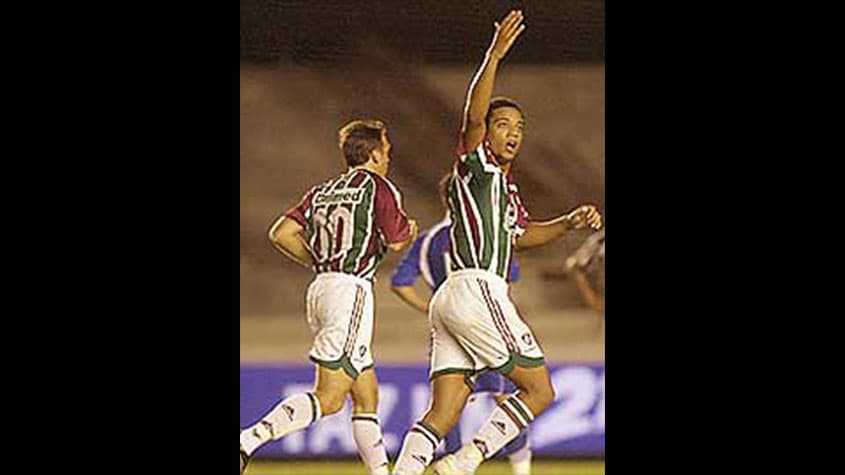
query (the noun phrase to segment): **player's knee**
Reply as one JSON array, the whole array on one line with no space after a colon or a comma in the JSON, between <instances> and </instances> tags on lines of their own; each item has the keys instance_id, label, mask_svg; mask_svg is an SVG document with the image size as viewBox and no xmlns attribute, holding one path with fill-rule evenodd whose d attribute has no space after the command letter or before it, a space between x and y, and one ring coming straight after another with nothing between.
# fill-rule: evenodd
<instances>
[{"instance_id":1,"label":"player's knee","mask_svg":"<svg viewBox=\"0 0 845 475\"><path fill-rule=\"evenodd\" d=\"M519 390L522 395L522 399L526 402L536 417L551 405L555 398L555 392L553 386L547 381L535 380L531 380L529 384L525 384L521 385Z\"/></svg>"},{"instance_id":2,"label":"player's knee","mask_svg":"<svg viewBox=\"0 0 845 475\"><path fill-rule=\"evenodd\" d=\"M374 413L377 411L378 401L377 393L372 395L365 395L353 393L352 398L353 412L357 414L360 413Z\"/></svg>"},{"instance_id":3,"label":"player's knee","mask_svg":"<svg viewBox=\"0 0 845 475\"><path fill-rule=\"evenodd\" d=\"M333 414L340 411L343 407L347 394L346 392L330 391L322 391L318 390L314 392L320 404L321 412L323 416Z\"/></svg>"},{"instance_id":4,"label":"player's knee","mask_svg":"<svg viewBox=\"0 0 845 475\"><path fill-rule=\"evenodd\" d=\"M430 421L439 428L450 428L458 422L461 416L462 408L454 404L434 404L426 417Z\"/></svg>"}]
</instances>

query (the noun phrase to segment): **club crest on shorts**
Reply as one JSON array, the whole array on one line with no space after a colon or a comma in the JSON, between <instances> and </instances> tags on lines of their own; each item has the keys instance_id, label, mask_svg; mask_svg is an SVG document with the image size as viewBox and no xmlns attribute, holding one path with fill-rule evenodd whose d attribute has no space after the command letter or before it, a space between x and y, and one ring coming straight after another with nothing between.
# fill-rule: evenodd
<instances>
[{"instance_id":1,"label":"club crest on shorts","mask_svg":"<svg viewBox=\"0 0 845 475\"><path fill-rule=\"evenodd\" d=\"M522 335L522 339L525 344L529 346L530 346L533 344L533 340L530 333L526 333Z\"/></svg>"},{"instance_id":2,"label":"club crest on shorts","mask_svg":"<svg viewBox=\"0 0 845 475\"><path fill-rule=\"evenodd\" d=\"M366 351L366 346L362 345L361 345L359 349L359 357L363 357L365 355Z\"/></svg>"},{"instance_id":3,"label":"club crest on shorts","mask_svg":"<svg viewBox=\"0 0 845 475\"><path fill-rule=\"evenodd\" d=\"M512 228L516 226L517 220L517 209L511 201L509 201L506 208L505 217L505 223L508 228Z\"/></svg>"}]
</instances>

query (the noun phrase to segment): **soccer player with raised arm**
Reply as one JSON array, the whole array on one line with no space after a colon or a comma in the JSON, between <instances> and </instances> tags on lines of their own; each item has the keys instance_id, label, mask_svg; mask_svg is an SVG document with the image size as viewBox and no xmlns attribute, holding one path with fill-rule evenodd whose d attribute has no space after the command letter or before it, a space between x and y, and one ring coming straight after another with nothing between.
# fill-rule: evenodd
<instances>
[{"instance_id":1,"label":"soccer player with raised arm","mask_svg":"<svg viewBox=\"0 0 845 475\"><path fill-rule=\"evenodd\" d=\"M601 216L593 205L584 205L547 222L532 221L521 200L518 188L510 172L522 144L525 119L521 106L513 99L492 97L494 81L500 62L525 28L522 12L513 10L499 23L494 23L495 30L491 44L468 90L456 159L449 184L450 234L451 241L450 260L452 271L433 297L429 309L433 340L430 374L432 391L429 409L407 432L393 474L420 475L431 462L435 448L458 420L471 391L472 379L481 372L496 371L510 379L518 389L497 406L469 444L436 462L433 466L438 475L473 474L481 463L495 454L518 435L554 401L554 394L543 352L534 334L518 314L508 295L507 275L514 250L544 245L562 236L569 230L586 227L601 228Z\"/></svg>"},{"instance_id":2,"label":"soccer player with raised arm","mask_svg":"<svg viewBox=\"0 0 845 475\"><path fill-rule=\"evenodd\" d=\"M404 256L391 277L391 288L406 304L428 315L429 298L421 296L413 287L420 276L434 293L446 279L449 271L450 231L451 220L447 214L443 219L428 229L420 232L418 238ZM530 475L532 453L527 429L505 447L495 456L508 459L514 475ZM499 403L508 395L516 390L514 384L496 372L487 372L480 375L474 383L473 393L477 398L489 394ZM459 421L445 437L445 453L450 454L455 452L462 446L462 429ZM442 204L448 210L447 197L450 175L446 175L440 182L439 191ZM518 282L520 274L517 259L512 259L507 280L511 283ZM467 407L470 407L474 397L470 397Z\"/></svg>"}]
</instances>

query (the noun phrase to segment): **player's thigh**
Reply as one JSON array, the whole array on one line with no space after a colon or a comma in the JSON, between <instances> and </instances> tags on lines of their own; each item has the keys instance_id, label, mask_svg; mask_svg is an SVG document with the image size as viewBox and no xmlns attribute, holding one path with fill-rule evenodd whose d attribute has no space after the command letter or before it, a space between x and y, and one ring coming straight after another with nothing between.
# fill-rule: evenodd
<instances>
[{"instance_id":1,"label":"player's thigh","mask_svg":"<svg viewBox=\"0 0 845 475\"><path fill-rule=\"evenodd\" d=\"M320 401L321 409L324 414L328 414L336 412L341 409L346 398L349 393L354 382L353 378L345 371L341 368L335 369L331 369L317 364L316 369L314 392Z\"/></svg>"},{"instance_id":2,"label":"player's thigh","mask_svg":"<svg viewBox=\"0 0 845 475\"><path fill-rule=\"evenodd\" d=\"M430 352L431 350L430 375L431 380L442 374L462 374L471 377L476 371L476 362L460 343L456 337L444 323L444 315L448 315L450 311L448 292L441 292L431 306L430 314L431 338Z\"/></svg>"},{"instance_id":3,"label":"player's thigh","mask_svg":"<svg viewBox=\"0 0 845 475\"><path fill-rule=\"evenodd\" d=\"M374 368L370 368L361 372L358 377L351 386L351 393L353 405L353 414L370 413L376 413L378 404L378 386L377 377Z\"/></svg>"}]
</instances>

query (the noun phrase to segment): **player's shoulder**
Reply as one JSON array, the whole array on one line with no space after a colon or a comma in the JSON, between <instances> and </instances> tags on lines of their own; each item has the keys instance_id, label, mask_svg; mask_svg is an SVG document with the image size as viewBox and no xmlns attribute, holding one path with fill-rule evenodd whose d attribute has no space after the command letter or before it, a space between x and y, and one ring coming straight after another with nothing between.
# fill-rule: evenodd
<instances>
[{"instance_id":1,"label":"player's shoulder","mask_svg":"<svg viewBox=\"0 0 845 475\"><path fill-rule=\"evenodd\" d=\"M312 187L310 191L319 191L330 188L343 176L341 175L339 176L334 176L326 179L318 183Z\"/></svg>"},{"instance_id":2,"label":"player's shoulder","mask_svg":"<svg viewBox=\"0 0 845 475\"><path fill-rule=\"evenodd\" d=\"M341 174L334 176L325 180L314 186L309 191L311 194L330 193L334 190L339 190L338 186L344 189L362 188L373 182L373 177L378 175L362 169L351 169Z\"/></svg>"},{"instance_id":3,"label":"player's shoulder","mask_svg":"<svg viewBox=\"0 0 845 475\"><path fill-rule=\"evenodd\" d=\"M458 153L458 162L463 165L476 172L488 176L502 174L502 171L492 151L488 140L484 139L472 149L463 149L459 147L462 153Z\"/></svg>"},{"instance_id":4,"label":"player's shoulder","mask_svg":"<svg viewBox=\"0 0 845 475\"><path fill-rule=\"evenodd\" d=\"M363 170L373 181L377 186L382 187L386 186L392 189L396 189L396 187L390 179L377 173L373 172L369 170Z\"/></svg>"},{"instance_id":5,"label":"player's shoulder","mask_svg":"<svg viewBox=\"0 0 845 475\"><path fill-rule=\"evenodd\" d=\"M349 188L358 188L365 187L376 181L379 177L377 174L365 169L354 169L349 172L347 186Z\"/></svg>"},{"instance_id":6,"label":"player's shoulder","mask_svg":"<svg viewBox=\"0 0 845 475\"><path fill-rule=\"evenodd\" d=\"M375 186L374 189L375 195L381 199L392 197L396 202L401 202L401 192L395 184L387 178L373 172L367 171L367 172L372 179Z\"/></svg>"}]
</instances>

